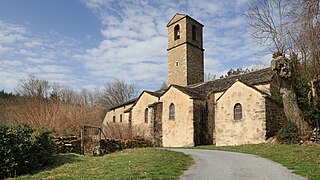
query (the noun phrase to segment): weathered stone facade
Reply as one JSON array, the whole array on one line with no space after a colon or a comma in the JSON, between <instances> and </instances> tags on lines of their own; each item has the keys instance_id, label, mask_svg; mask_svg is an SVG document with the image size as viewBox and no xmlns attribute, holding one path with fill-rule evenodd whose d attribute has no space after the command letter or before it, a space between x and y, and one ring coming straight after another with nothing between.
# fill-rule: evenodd
<instances>
[{"instance_id":1,"label":"weathered stone facade","mask_svg":"<svg viewBox=\"0 0 320 180\"><path fill-rule=\"evenodd\" d=\"M115 107L108 111L108 113L106 115L105 120L107 119L110 121L104 121L103 123L111 122L120 123L124 123L128 124L129 122L129 113L125 113L125 111L131 108L135 101L131 101L127 103L124 103L123 105L116 107Z\"/></svg>"},{"instance_id":2,"label":"weathered stone facade","mask_svg":"<svg viewBox=\"0 0 320 180\"><path fill-rule=\"evenodd\" d=\"M204 67L203 44L202 33L203 25L186 15L177 14L167 25L168 29L168 83L169 85L173 84L183 86L187 86L193 84L200 83L204 81ZM179 38L176 38L178 31L179 33ZM176 27L180 27L177 30Z\"/></svg>"},{"instance_id":3,"label":"weathered stone facade","mask_svg":"<svg viewBox=\"0 0 320 180\"><path fill-rule=\"evenodd\" d=\"M266 113L265 98L263 94L254 89L247 86L240 82L236 82L217 100L216 109L216 118L215 122L216 126L216 145L219 146L231 145L246 144L255 144L260 143L265 141L266 129ZM238 120L235 120L234 115L234 106L239 102L242 106L242 119Z\"/></svg>"},{"instance_id":4,"label":"weathered stone facade","mask_svg":"<svg viewBox=\"0 0 320 180\"><path fill-rule=\"evenodd\" d=\"M284 120L283 112L281 106L271 99L270 87L273 83L273 73L270 68L263 69L245 74L238 75L206 82L203 82L204 70L202 32L203 25L186 15L180 14L176 14L167 25L168 29L168 83L170 86L164 91L159 90L154 92L147 91L143 91L138 98L110 109L105 118L104 123L113 123L112 117L117 117L123 114L123 122L128 123L129 127L136 126L145 127L148 131L146 138L150 139L155 146L173 147L192 146L211 144L219 146L228 145L253 144L265 142L267 138L274 135L283 124Z\"/></svg>"},{"instance_id":5,"label":"weathered stone facade","mask_svg":"<svg viewBox=\"0 0 320 180\"><path fill-rule=\"evenodd\" d=\"M157 102L150 105L149 106L151 109L152 110L151 115L152 122L151 123L151 134L153 138L152 137L152 142L155 147L161 147L163 146L162 141L162 122L163 106L162 102Z\"/></svg>"},{"instance_id":6,"label":"weathered stone facade","mask_svg":"<svg viewBox=\"0 0 320 180\"><path fill-rule=\"evenodd\" d=\"M276 134L285 123L286 122L286 118L281 104L278 104L277 102L270 98L266 98L266 139L267 139L276 135Z\"/></svg>"},{"instance_id":7,"label":"weathered stone facade","mask_svg":"<svg viewBox=\"0 0 320 180\"><path fill-rule=\"evenodd\" d=\"M132 124L136 126L139 126L142 131L143 134L137 134L137 135L146 137L149 139L151 139L151 128L153 128L152 125L151 110L148 106L153 103L158 101L158 97L154 95L149 93L148 91L144 91L139 97L135 104L132 107L132 111L131 109L132 115Z\"/></svg>"},{"instance_id":8,"label":"weathered stone facade","mask_svg":"<svg viewBox=\"0 0 320 180\"><path fill-rule=\"evenodd\" d=\"M162 127L163 137L163 146L166 147L194 146L194 137L193 114L193 100L187 95L183 93L174 87L172 85L168 90L163 96L161 96L160 100L163 104ZM169 119L169 107L172 102L175 107L175 119Z\"/></svg>"}]
</instances>

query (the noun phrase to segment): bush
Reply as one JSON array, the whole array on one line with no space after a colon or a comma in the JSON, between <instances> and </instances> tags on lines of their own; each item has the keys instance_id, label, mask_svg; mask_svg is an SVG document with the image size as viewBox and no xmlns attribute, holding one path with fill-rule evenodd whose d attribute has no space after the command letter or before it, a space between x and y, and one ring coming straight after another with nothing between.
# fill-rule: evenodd
<instances>
[{"instance_id":1,"label":"bush","mask_svg":"<svg viewBox=\"0 0 320 180\"><path fill-rule=\"evenodd\" d=\"M52 134L51 132L45 129L34 129L27 125L15 125L17 126L0 125L0 178L11 177L22 174L29 173L40 168L41 167L50 163L52 159L52 155L55 150L55 145L50 137Z\"/></svg>"},{"instance_id":2,"label":"bush","mask_svg":"<svg viewBox=\"0 0 320 180\"><path fill-rule=\"evenodd\" d=\"M297 128L296 125L291 122L286 122L286 123L278 132L276 136L277 136L277 140L282 144L296 144L300 142L301 138Z\"/></svg>"},{"instance_id":3,"label":"bush","mask_svg":"<svg viewBox=\"0 0 320 180\"><path fill-rule=\"evenodd\" d=\"M106 124L102 124L102 128L105 138L116 139L133 139L138 137L142 137L144 139L150 139L150 137L148 135L148 127L146 126L132 126L131 128L127 125L129 124L121 123L108 123Z\"/></svg>"}]
</instances>

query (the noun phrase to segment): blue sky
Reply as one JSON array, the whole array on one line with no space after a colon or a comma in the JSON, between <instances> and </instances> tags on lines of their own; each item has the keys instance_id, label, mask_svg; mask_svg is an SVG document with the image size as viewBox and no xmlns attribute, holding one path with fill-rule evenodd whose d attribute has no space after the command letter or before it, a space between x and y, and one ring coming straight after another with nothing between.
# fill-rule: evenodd
<instances>
[{"instance_id":1,"label":"blue sky","mask_svg":"<svg viewBox=\"0 0 320 180\"><path fill-rule=\"evenodd\" d=\"M175 13L185 13L204 24L205 72L219 76L226 73L230 68L264 67L269 65L272 56L253 40L249 38L247 20L245 16L247 0L213 0L209 1L197 0L176 1L170 0L155 1L151 0L132 1L124 0L0 0L0 90L13 91L19 81L31 74L43 79L65 85L77 90L84 89L102 88L105 83L116 78L125 80L131 83L135 83L139 89L157 90L167 78L167 30L166 25Z\"/></svg>"}]
</instances>

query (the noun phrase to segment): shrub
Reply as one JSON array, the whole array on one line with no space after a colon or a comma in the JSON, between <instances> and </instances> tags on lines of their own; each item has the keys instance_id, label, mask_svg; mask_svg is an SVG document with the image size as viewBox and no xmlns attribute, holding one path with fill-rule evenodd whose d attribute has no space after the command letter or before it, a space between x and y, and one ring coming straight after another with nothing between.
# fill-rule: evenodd
<instances>
[{"instance_id":1,"label":"shrub","mask_svg":"<svg viewBox=\"0 0 320 180\"><path fill-rule=\"evenodd\" d=\"M298 131L298 129L294 123L288 121L278 132L276 136L277 136L277 140L282 144L294 144L299 143L299 142L301 139L300 135Z\"/></svg>"},{"instance_id":2,"label":"shrub","mask_svg":"<svg viewBox=\"0 0 320 180\"><path fill-rule=\"evenodd\" d=\"M51 162L53 153L55 149L55 145L50 137L52 134L51 132L45 129L34 129L27 125L17 125L15 126L1 125L0 128L0 178L11 177L22 174L29 173Z\"/></svg>"},{"instance_id":3,"label":"shrub","mask_svg":"<svg viewBox=\"0 0 320 180\"><path fill-rule=\"evenodd\" d=\"M148 135L148 127L146 126L141 125L139 126L132 126L131 128L127 125L129 124L121 123L108 123L106 124L102 124L102 128L104 135L106 138L117 139L133 139L139 137L140 139L140 137L144 139L150 139L150 137Z\"/></svg>"}]
</instances>

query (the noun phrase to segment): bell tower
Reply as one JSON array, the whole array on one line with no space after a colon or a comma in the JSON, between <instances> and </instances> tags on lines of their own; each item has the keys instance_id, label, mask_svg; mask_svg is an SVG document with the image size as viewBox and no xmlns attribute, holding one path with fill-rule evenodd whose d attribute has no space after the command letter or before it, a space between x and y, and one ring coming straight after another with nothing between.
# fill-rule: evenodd
<instances>
[{"instance_id":1,"label":"bell tower","mask_svg":"<svg viewBox=\"0 0 320 180\"><path fill-rule=\"evenodd\" d=\"M203 25L187 15L177 13L170 21L167 25L168 31L168 85L174 84L182 86L187 86L192 84L204 82L204 60L203 37Z\"/></svg>"}]
</instances>

